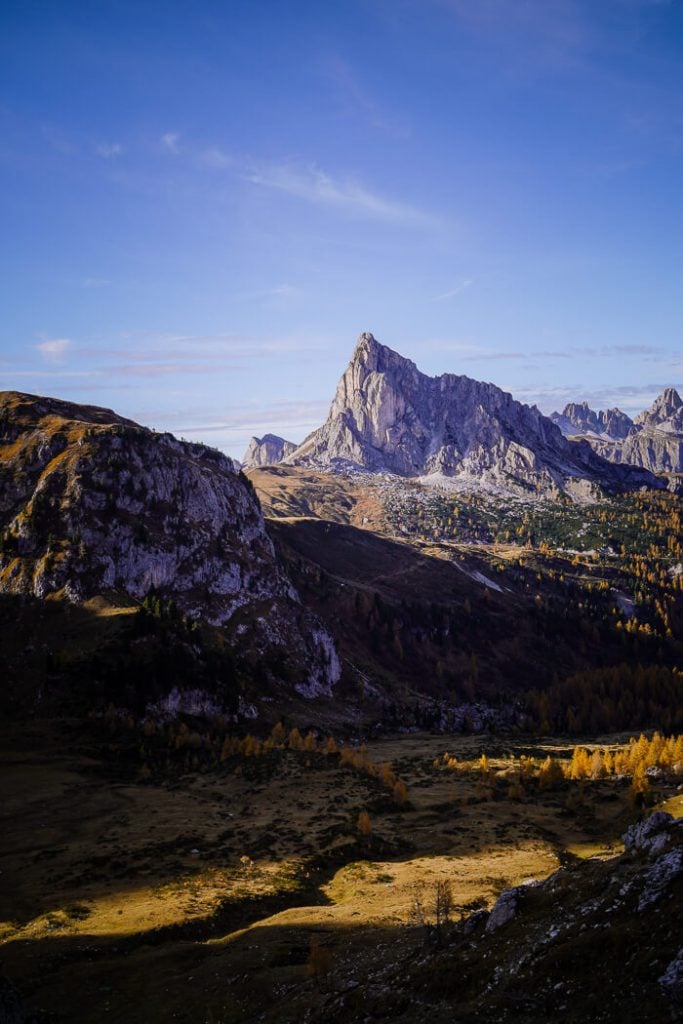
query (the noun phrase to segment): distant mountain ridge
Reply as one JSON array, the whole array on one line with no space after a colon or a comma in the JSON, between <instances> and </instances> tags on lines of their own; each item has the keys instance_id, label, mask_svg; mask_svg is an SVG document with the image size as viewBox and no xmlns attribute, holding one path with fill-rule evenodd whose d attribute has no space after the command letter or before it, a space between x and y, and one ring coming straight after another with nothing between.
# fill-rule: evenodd
<instances>
[{"instance_id":1,"label":"distant mountain ridge","mask_svg":"<svg viewBox=\"0 0 683 1024\"><path fill-rule=\"evenodd\" d=\"M555 424L559 427L565 436L590 435L613 439L622 439L626 437L633 426L633 420L620 410L616 408L596 412L589 407L587 401L580 404L574 403L567 404L562 413L552 413L550 417Z\"/></svg>"},{"instance_id":2,"label":"distant mountain ridge","mask_svg":"<svg viewBox=\"0 0 683 1024\"><path fill-rule=\"evenodd\" d=\"M253 436L250 441L241 462L243 468L255 468L260 466L275 465L294 452L297 446L296 444L272 433L267 433L261 438Z\"/></svg>"},{"instance_id":3,"label":"distant mountain ridge","mask_svg":"<svg viewBox=\"0 0 683 1024\"><path fill-rule=\"evenodd\" d=\"M655 474L683 475L683 401L677 391L671 387L664 390L655 400L650 408L642 412L632 420L618 409L595 413L585 401L579 405L570 402L561 413L553 413L551 417L566 436L582 436L597 453L615 464L626 464L643 468Z\"/></svg>"},{"instance_id":4,"label":"distant mountain ridge","mask_svg":"<svg viewBox=\"0 0 683 1024\"><path fill-rule=\"evenodd\" d=\"M616 467L596 454L587 443L567 441L558 427L535 407L524 405L495 385L448 373L433 379L420 372L413 362L378 342L371 333L362 333L351 360L340 381L326 423L312 433L284 462L326 469L357 469L409 477L445 478L461 485L528 494L589 496L596 487L611 491L642 486L662 486L650 473L628 467Z\"/></svg>"}]
</instances>

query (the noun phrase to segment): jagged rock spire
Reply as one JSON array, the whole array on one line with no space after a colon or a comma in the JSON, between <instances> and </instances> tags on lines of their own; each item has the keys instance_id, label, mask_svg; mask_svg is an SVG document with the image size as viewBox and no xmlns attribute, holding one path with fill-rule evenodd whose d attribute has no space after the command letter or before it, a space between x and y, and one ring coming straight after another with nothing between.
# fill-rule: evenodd
<instances>
[{"instance_id":1,"label":"jagged rock spire","mask_svg":"<svg viewBox=\"0 0 683 1024\"><path fill-rule=\"evenodd\" d=\"M433 379L420 372L413 362L378 341L367 331L358 338L352 357L338 385L326 423L310 435L288 459L289 463L327 468L348 467L407 476L455 476L499 489L552 493L568 489L573 479L583 491L598 483L618 488L627 477L638 475L627 469L616 470L585 446L566 442L559 429L536 409L515 401L511 395L492 385L449 373ZM641 472L635 485L655 485L652 477Z\"/></svg>"}]
</instances>

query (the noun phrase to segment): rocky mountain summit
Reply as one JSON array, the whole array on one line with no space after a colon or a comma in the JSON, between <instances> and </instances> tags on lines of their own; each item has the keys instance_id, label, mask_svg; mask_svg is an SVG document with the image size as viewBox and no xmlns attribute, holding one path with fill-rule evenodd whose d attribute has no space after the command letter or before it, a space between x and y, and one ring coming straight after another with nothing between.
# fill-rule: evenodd
<instances>
[{"instance_id":1,"label":"rocky mountain summit","mask_svg":"<svg viewBox=\"0 0 683 1024\"><path fill-rule=\"evenodd\" d=\"M656 398L649 410L645 410L635 418L635 424L644 428L663 427L671 432L683 432L683 401L677 391L673 388L667 388Z\"/></svg>"},{"instance_id":2,"label":"rocky mountain summit","mask_svg":"<svg viewBox=\"0 0 683 1024\"><path fill-rule=\"evenodd\" d=\"M566 435L583 437L599 455L616 464L638 466L656 474L679 475L683 473L683 401L674 388L667 388L657 398L649 409L642 412L632 421L617 409L596 413L585 403L567 405L562 414L554 413L550 416Z\"/></svg>"},{"instance_id":3,"label":"rocky mountain summit","mask_svg":"<svg viewBox=\"0 0 683 1024\"><path fill-rule=\"evenodd\" d=\"M242 465L244 469L270 465L275 465L281 462L288 456L293 453L297 446L296 444L271 433L267 433L262 438L252 437L242 459Z\"/></svg>"},{"instance_id":4,"label":"rocky mountain summit","mask_svg":"<svg viewBox=\"0 0 683 1024\"><path fill-rule=\"evenodd\" d=\"M172 602L184 615L230 631L234 642L273 661L286 655L293 667L292 683L306 693L327 692L340 673L332 640L316 618L301 607L297 593L278 562L252 487L230 459L216 450L148 430L107 410L11 392L0 393L0 590L1 594L81 604L98 596L114 606L135 604L151 594L160 602Z\"/></svg>"},{"instance_id":5,"label":"rocky mountain summit","mask_svg":"<svg viewBox=\"0 0 683 1024\"><path fill-rule=\"evenodd\" d=\"M633 425L633 420L620 410L616 408L596 412L590 408L587 402L579 403L570 403L566 405L562 413L553 413L550 417L567 437L578 435L593 435L607 439L622 439L626 437Z\"/></svg>"},{"instance_id":6,"label":"rocky mountain summit","mask_svg":"<svg viewBox=\"0 0 683 1024\"><path fill-rule=\"evenodd\" d=\"M495 385L448 373L433 379L420 372L414 363L378 342L370 333L361 334L353 356L339 383L327 420L283 461L290 464L337 470L352 469L410 477L427 477L430 481L449 480L455 485L479 487L505 493L590 496L597 489L613 490L659 485L649 473L611 465L595 453L585 441L571 442L565 438L559 428L536 408L522 404Z\"/></svg>"}]
</instances>

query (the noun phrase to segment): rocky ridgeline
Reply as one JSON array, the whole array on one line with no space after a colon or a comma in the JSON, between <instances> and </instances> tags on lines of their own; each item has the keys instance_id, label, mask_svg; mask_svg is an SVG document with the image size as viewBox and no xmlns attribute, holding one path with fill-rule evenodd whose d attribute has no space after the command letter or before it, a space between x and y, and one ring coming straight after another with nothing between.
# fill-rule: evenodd
<instances>
[{"instance_id":1,"label":"rocky ridgeline","mask_svg":"<svg viewBox=\"0 0 683 1024\"><path fill-rule=\"evenodd\" d=\"M604 440L625 438L633 426L633 420L620 410L616 408L596 412L589 407L587 401L580 404L574 403L568 403L562 413L553 413L550 418L561 430L565 436L586 435L593 435Z\"/></svg>"},{"instance_id":2,"label":"rocky ridgeline","mask_svg":"<svg viewBox=\"0 0 683 1024\"><path fill-rule=\"evenodd\" d=\"M595 412L588 407L587 403L567 405L562 413L553 413L551 417L565 435L583 437L597 453L616 464L637 466L658 474L683 475L683 401L674 388L666 388L652 406L631 420L618 409Z\"/></svg>"},{"instance_id":3,"label":"rocky ridgeline","mask_svg":"<svg viewBox=\"0 0 683 1024\"><path fill-rule=\"evenodd\" d=\"M262 438L252 437L242 459L242 467L246 469L278 464L294 452L297 446L293 443L273 434L267 433Z\"/></svg>"},{"instance_id":4,"label":"rocky ridgeline","mask_svg":"<svg viewBox=\"0 0 683 1024\"><path fill-rule=\"evenodd\" d=\"M434 379L421 373L414 364L366 333L361 335L351 360L340 381L326 423L310 435L284 462L332 470L363 470L409 477L423 477L433 482L449 480L459 486L490 489L495 492L558 496L562 492L579 497L589 497L600 490L612 491L643 486L660 486L649 473L627 467L616 467L597 455L585 441L568 441L557 426L534 407L525 406L494 385L447 373Z\"/></svg>"},{"instance_id":5,"label":"rocky ridgeline","mask_svg":"<svg viewBox=\"0 0 683 1024\"><path fill-rule=\"evenodd\" d=\"M37 598L61 598L78 604L99 595L114 604L141 600L152 591L162 600L173 600L183 613L219 627L230 625L242 646L264 652L282 650L299 666L297 686L309 695L328 691L340 674L332 640L316 618L301 607L296 591L278 563L254 490L229 458L215 450L146 429L107 410L9 392L0 394L0 592Z\"/></svg>"}]
</instances>

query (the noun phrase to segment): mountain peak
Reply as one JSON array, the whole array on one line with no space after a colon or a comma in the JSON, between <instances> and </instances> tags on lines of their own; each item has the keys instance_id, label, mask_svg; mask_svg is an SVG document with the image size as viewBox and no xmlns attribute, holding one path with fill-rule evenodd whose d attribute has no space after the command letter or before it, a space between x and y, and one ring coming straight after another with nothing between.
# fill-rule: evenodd
<instances>
[{"instance_id":1,"label":"mountain peak","mask_svg":"<svg viewBox=\"0 0 683 1024\"><path fill-rule=\"evenodd\" d=\"M651 407L652 413L657 412L664 413L668 416L673 414L683 405L683 401L677 391L674 387L668 387L660 394Z\"/></svg>"},{"instance_id":2,"label":"mountain peak","mask_svg":"<svg viewBox=\"0 0 683 1024\"><path fill-rule=\"evenodd\" d=\"M260 466L278 464L296 449L295 444L277 435L268 432L261 437L252 436L241 462L243 468L252 468Z\"/></svg>"},{"instance_id":3,"label":"mountain peak","mask_svg":"<svg viewBox=\"0 0 683 1024\"><path fill-rule=\"evenodd\" d=\"M649 409L640 414L635 420L636 424L643 426L656 426L670 420L676 421L676 425L680 428L683 417L683 401L674 387L667 387L655 400Z\"/></svg>"},{"instance_id":4,"label":"mountain peak","mask_svg":"<svg viewBox=\"0 0 683 1024\"><path fill-rule=\"evenodd\" d=\"M357 339L356 347L356 351L362 348L370 349L374 347L378 347L379 343L371 332L362 332Z\"/></svg>"},{"instance_id":5,"label":"mountain peak","mask_svg":"<svg viewBox=\"0 0 683 1024\"><path fill-rule=\"evenodd\" d=\"M358 339L347 370L340 383L340 387L344 390L349 387L357 389L362 388L368 375L372 373L390 374L407 372L413 374L419 372L413 362L388 346L379 342L371 332L362 332Z\"/></svg>"},{"instance_id":6,"label":"mountain peak","mask_svg":"<svg viewBox=\"0 0 683 1024\"><path fill-rule=\"evenodd\" d=\"M371 369L377 369L379 363L383 355L390 353L395 354L392 350L381 344L374 336L371 332L364 332L359 335L351 360L351 365L356 365L361 364Z\"/></svg>"},{"instance_id":7,"label":"mountain peak","mask_svg":"<svg viewBox=\"0 0 683 1024\"><path fill-rule=\"evenodd\" d=\"M358 339L352 358L338 385L326 423L308 437L286 461L291 464L344 469L350 468L409 477L459 478L474 485L485 484L503 491L518 490L534 493L555 493L564 489L590 489L591 481L618 484L629 474L617 471L584 446L570 444L550 420L493 385L449 373L433 379L419 371L414 363L365 332ZM652 478L641 472L635 485L652 484Z\"/></svg>"},{"instance_id":8,"label":"mountain peak","mask_svg":"<svg viewBox=\"0 0 683 1024\"><path fill-rule=\"evenodd\" d=\"M553 413L550 418L561 430L565 436L602 436L613 439L622 439L626 437L633 425L631 418L617 408L602 410L595 412L586 401L579 403L568 403L562 413Z\"/></svg>"}]
</instances>

